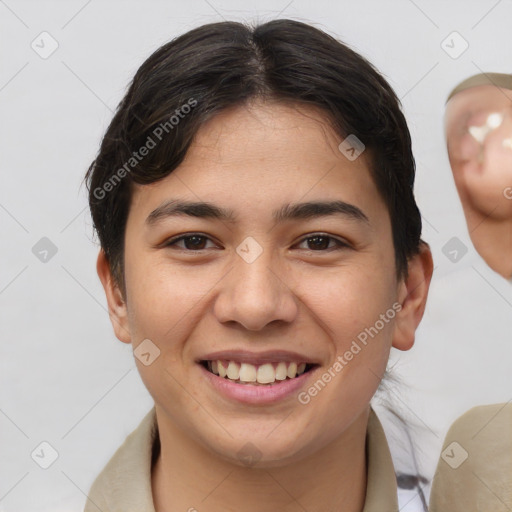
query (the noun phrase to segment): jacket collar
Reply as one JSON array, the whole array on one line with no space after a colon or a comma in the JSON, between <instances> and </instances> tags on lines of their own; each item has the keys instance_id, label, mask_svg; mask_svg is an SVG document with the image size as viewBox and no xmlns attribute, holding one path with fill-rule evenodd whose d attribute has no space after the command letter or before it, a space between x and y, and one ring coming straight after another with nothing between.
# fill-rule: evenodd
<instances>
[{"instance_id":1,"label":"jacket collar","mask_svg":"<svg viewBox=\"0 0 512 512\"><path fill-rule=\"evenodd\" d=\"M155 512L152 495L151 476L152 463L159 446L159 440L155 406L147 414L136 429L128 436L109 461L92 485L84 512L97 512L98 508L103 512ZM398 512L397 486L394 468L384 431L375 412L371 408L369 418L366 441L367 457L367 492L363 512Z\"/></svg>"}]
</instances>

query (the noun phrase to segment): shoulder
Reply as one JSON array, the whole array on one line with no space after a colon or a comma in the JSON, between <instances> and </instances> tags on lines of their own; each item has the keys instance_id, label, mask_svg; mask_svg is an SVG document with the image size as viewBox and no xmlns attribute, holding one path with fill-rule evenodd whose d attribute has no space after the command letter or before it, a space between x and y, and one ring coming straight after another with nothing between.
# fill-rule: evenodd
<instances>
[{"instance_id":1,"label":"shoulder","mask_svg":"<svg viewBox=\"0 0 512 512\"><path fill-rule=\"evenodd\" d=\"M158 437L154 407L144 418L135 430L129 434L94 481L90 489L84 512L96 512L99 508L104 512L122 510L129 506L129 510L149 511L154 512L151 491L151 468L154 443Z\"/></svg>"},{"instance_id":2,"label":"shoulder","mask_svg":"<svg viewBox=\"0 0 512 512\"><path fill-rule=\"evenodd\" d=\"M510 424L512 420L512 402L478 406L471 408L456 420L451 427L449 433L456 433L466 434L471 433L471 436L475 436L481 433L485 436L490 432L496 431Z\"/></svg>"},{"instance_id":3,"label":"shoulder","mask_svg":"<svg viewBox=\"0 0 512 512\"><path fill-rule=\"evenodd\" d=\"M430 501L430 512L453 512L471 510L493 510L497 512L509 510L512 505L512 402L474 407L458 418L449 429L443 444L443 448L433 480Z\"/></svg>"}]
</instances>

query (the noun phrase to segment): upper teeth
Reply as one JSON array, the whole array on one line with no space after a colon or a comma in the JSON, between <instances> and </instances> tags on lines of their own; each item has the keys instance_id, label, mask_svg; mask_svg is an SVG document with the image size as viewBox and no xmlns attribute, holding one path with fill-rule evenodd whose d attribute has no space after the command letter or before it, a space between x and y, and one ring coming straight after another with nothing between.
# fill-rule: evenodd
<instances>
[{"instance_id":1,"label":"upper teeth","mask_svg":"<svg viewBox=\"0 0 512 512\"><path fill-rule=\"evenodd\" d=\"M232 361L208 361L208 367L212 373L231 380L245 382L256 382L260 384L267 384L275 382L276 380L281 381L287 378L293 378L304 373L306 367L306 363L287 362L271 363L267 363L260 365L254 365L247 363L239 363Z\"/></svg>"}]
</instances>

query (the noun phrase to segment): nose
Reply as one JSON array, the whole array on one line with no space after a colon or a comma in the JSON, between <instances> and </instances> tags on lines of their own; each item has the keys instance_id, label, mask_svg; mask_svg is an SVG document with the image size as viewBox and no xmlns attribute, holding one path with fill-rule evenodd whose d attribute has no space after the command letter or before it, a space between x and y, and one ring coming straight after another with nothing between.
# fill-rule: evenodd
<instances>
[{"instance_id":1,"label":"nose","mask_svg":"<svg viewBox=\"0 0 512 512\"><path fill-rule=\"evenodd\" d=\"M290 323L296 318L298 311L298 300L292 290L283 270L284 266L275 261L270 250L265 249L261 255L254 261L248 262L236 253L234 257L234 267L221 282L221 287L214 305L214 313L219 322L226 323L236 323L251 331L258 331L272 323Z\"/></svg>"}]
</instances>

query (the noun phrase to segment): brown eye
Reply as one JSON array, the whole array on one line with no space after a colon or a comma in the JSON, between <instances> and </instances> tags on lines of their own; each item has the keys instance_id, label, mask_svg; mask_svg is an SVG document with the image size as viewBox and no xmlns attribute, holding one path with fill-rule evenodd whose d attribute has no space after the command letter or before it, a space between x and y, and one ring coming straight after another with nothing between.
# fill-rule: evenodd
<instances>
[{"instance_id":1,"label":"brown eye","mask_svg":"<svg viewBox=\"0 0 512 512\"><path fill-rule=\"evenodd\" d=\"M315 236L307 239L308 241L309 248L313 248L311 249L316 250L326 249L329 247L329 243L330 241L329 237L321 236Z\"/></svg>"},{"instance_id":2,"label":"brown eye","mask_svg":"<svg viewBox=\"0 0 512 512\"><path fill-rule=\"evenodd\" d=\"M197 234L193 234L177 237L179 238L172 239L165 243L165 247L175 247L189 251L199 251L207 248L205 246L209 238L203 235ZM179 242L183 242L183 245L178 245Z\"/></svg>"},{"instance_id":3,"label":"brown eye","mask_svg":"<svg viewBox=\"0 0 512 512\"><path fill-rule=\"evenodd\" d=\"M332 237L327 235L321 234L317 234L315 235L309 236L303 239L301 243L302 244L306 242L308 250L314 251L318 251L322 252L327 249L342 248L347 248L350 246L348 244ZM329 244L334 241L334 246Z\"/></svg>"}]
</instances>

